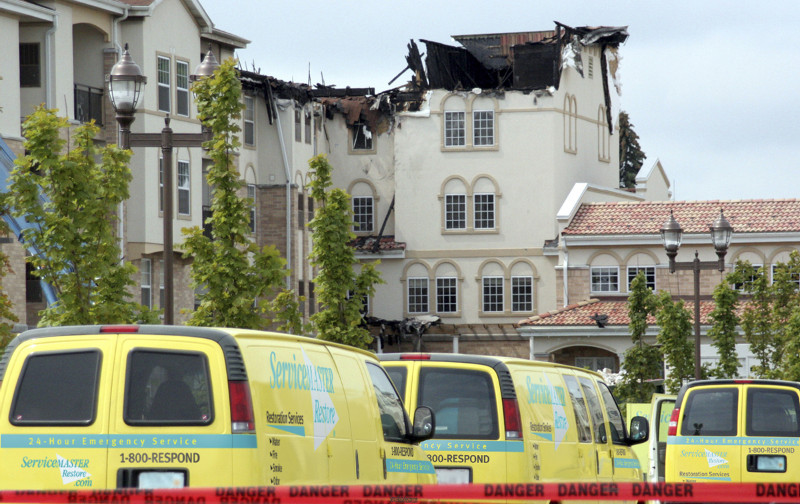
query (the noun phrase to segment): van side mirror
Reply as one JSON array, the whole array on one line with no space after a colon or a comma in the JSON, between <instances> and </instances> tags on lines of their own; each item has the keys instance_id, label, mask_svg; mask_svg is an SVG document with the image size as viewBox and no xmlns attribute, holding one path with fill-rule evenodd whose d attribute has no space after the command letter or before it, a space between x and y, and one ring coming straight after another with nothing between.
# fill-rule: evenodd
<instances>
[{"instance_id":1,"label":"van side mirror","mask_svg":"<svg viewBox=\"0 0 800 504\"><path fill-rule=\"evenodd\" d=\"M419 406L415 411L411 433L408 437L410 442L415 443L419 443L431 438L435 431L435 416L433 411L430 407L424 406Z\"/></svg>"},{"instance_id":2,"label":"van side mirror","mask_svg":"<svg viewBox=\"0 0 800 504\"><path fill-rule=\"evenodd\" d=\"M634 416L631 420L630 424L628 440L629 445L633 445L645 442L649 439L649 422L644 416Z\"/></svg>"}]
</instances>

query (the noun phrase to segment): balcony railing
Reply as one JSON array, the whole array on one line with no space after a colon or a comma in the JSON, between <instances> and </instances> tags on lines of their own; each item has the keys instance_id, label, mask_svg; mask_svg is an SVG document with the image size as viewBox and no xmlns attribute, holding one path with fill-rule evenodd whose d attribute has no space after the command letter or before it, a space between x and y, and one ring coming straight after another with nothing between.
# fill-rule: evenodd
<instances>
[{"instance_id":1,"label":"balcony railing","mask_svg":"<svg viewBox=\"0 0 800 504\"><path fill-rule=\"evenodd\" d=\"M80 84L74 84L74 103L75 119L83 123L88 122L94 119L97 125L103 125L103 89Z\"/></svg>"}]
</instances>

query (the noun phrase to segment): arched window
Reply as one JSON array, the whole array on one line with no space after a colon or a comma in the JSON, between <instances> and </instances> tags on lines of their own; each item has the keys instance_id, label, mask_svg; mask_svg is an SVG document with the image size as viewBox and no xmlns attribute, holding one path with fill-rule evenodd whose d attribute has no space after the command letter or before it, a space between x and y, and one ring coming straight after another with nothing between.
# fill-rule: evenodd
<instances>
[{"instance_id":1,"label":"arched window","mask_svg":"<svg viewBox=\"0 0 800 504\"><path fill-rule=\"evenodd\" d=\"M598 160L602 162L611 162L610 143L610 135L606 112L606 107L600 104L598 111Z\"/></svg>"},{"instance_id":2,"label":"arched window","mask_svg":"<svg viewBox=\"0 0 800 504\"><path fill-rule=\"evenodd\" d=\"M577 154L577 102L574 95L566 94L564 102L563 118L564 124L564 149L566 153Z\"/></svg>"}]
</instances>

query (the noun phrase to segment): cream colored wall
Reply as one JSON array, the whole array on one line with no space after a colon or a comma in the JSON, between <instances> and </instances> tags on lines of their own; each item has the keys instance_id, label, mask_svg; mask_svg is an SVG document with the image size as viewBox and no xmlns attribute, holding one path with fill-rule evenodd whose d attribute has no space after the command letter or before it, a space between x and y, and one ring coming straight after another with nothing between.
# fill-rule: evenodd
<instances>
[{"instance_id":1,"label":"cream colored wall","mask_svg":"<svg viewBox=\"0 0 800 504\"><path fill-rule=\"evenodd\" d=\"M0 52L0 103L0 136L7 138L20 138L21 134L20 126L21 108L20 98L21 94L19 84L20 80L19 71L19 50L6 50ZM0 14L0 32L9 47L18 47L20 34L17 20Z\"/></svg>"}]
</instances>

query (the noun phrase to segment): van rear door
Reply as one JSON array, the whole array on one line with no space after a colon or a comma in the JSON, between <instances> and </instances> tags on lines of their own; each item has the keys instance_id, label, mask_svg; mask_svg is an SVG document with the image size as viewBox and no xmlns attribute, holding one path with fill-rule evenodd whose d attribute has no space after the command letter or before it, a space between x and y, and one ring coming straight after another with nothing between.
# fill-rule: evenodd
<instances>
[{"instance_id":1,"label":"van rear door","mask_svg":"<svg viewBox=\"0 0 800 504\"><path fill-rule=\"evenodd\" d=\"M96 336L77 336L66 338L43 338L21 342L12 352L3 379L0 415L1 447L0 468L4 489L64 490L106 488L109 422L108 409L112 399L110 374L113 366L114 340Z\"/></svg>"},{"instance_id":2,"label":"van rear door","mask_svg":"<svg viewBox=\"0 0 800 504\"><path fill-rule=\"evenodd\" d=\"M228 486L233 479L232 465L233 438L231 424L226 367L219 344L209 339L150 335L133 333L116 335L118 342L114 380L115 396L111 406L108 471L108 487L158 488L193 486Z\"/></svg>"},{"instance_id":3,"label":"van rear door","mask_svg":"<svg viewBox=\"0 0 800 504\"><path fill-rule=\"evenodd\" d=\"M800 471L800 449L797 442L800 437L800 402L797 388L777 385L746 384L744 388L744 433L748 442L741 449L742 482L795 482Z\"/></svg>"}]
</instances>

